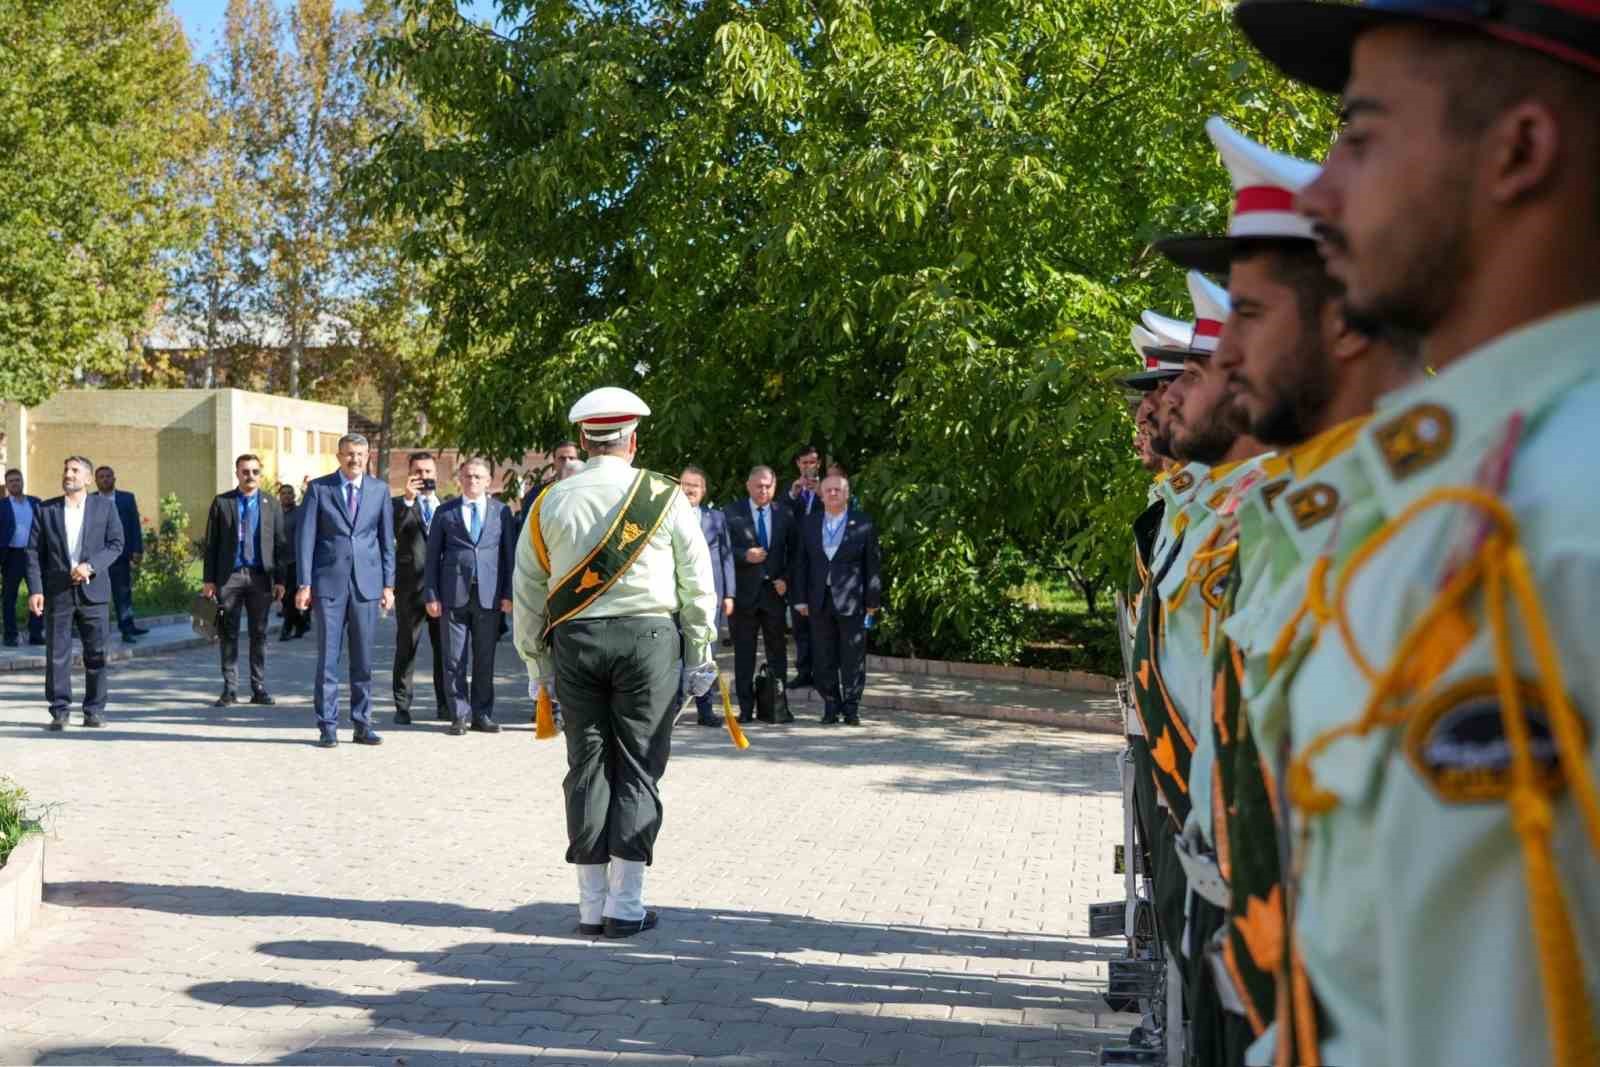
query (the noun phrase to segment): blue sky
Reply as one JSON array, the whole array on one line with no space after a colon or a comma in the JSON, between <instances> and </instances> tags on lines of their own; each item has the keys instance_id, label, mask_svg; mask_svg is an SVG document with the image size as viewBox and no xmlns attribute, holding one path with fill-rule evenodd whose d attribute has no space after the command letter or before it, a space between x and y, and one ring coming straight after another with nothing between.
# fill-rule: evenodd
<instances>
[{"instance_id":1,"label":"blue sky","mask_svg":"<svg viewBox=\"0 0 1600 1067\"><path fill-rule=\"evenodd\" d=\"M228 0L169 0L170 6L178 16L184 27L196 54L203 55L211 50L222 25ZM462 7L472 14L485 17L495 9L492 0L460 0ZM341 10L352 10L359 7L360 0L335 0L336 7ZM280 9L289 6L290 0L276 0Z\"/></svg>"}]
</instances>

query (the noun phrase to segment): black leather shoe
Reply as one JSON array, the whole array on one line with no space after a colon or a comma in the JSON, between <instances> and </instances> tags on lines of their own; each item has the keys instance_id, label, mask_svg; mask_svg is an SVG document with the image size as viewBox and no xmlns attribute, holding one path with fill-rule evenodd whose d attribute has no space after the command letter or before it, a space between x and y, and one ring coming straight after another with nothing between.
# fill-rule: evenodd
<instances>
[{"instance_id":1,"label":"black leather shoe","mask_svg":"<svg viewBox=\"0 0 1600 1067\"><path fill-rule=\"evenodd\" d=\"M29 646L45 646L47 642L44 637L38 638L30 638L28 642Z\"/></svg>"},{"instance_id":2,"label":"black leather shoe","mask_svg":"<svg viewBox=\"0 0 1600 1067\"><path fill-rule=\"evenodd\" d=\"M859 718L856 714L846 714L843 718L844 725L855 726L861 726L862 724Z\"/></svg>"},{"instance_id":3,"label":"black leather shoe","mask_svg":"<svg viewBox=\"0 0 1600 1067\"><path fill-rule=\"evenodd\" d=\"M753 712L747 711L741 711L738 717L738 722L742 724L754 722L754 716Z\"/></svg>"},{"instance_id":4,"label":"black leather shoe","mask_svg":"<svg viewBox=\"0 0 1600 1067\"><path fill-rule=\"evenodd\" d=\"M381 736L371 729L356 731L353 737L354 744L362 745L369 745L374 746L379 745L383 742Z\"/></svg>"},{"instance_id":5,"label":"black leather shoe","mask_svg":"<svg viewBox=\"0 0 1600 1067\"><path fill-rule=\"evenodd\" d=\"M592 924L580 922L577 926L577 933L583 936L600 936L604 934L606 929L604 923L598 923Z\"/></svg>"},{"instance_id":6,"label":"black leather shoe","mask_svg":"<svg viewBox=\"0 0 1600 1067\"><path fill-rule=\"evenodd\" d=\"M103 720L98 714L92 713L85 713L83 721L83 726L87 728L100 728L105 725Z\"/></svg>"},{"instance_id":7,"label":"black leather shoe","mask_svg":"<svg viewBox=\"0 0 1600 1067\"><path fill-rule=\"evenodd\" d=\"M814 688L814 680L812 675L806 674L797 674L787 685L787 689Z\"/></svg>"},{"instance_id":8,"label":"black leather shoe","mask_svg":"<svg viewBox=\"0 0 1600 1067\"><path fill-rule=\"evenodd\" d=\"M19 638L14 637L4 639L4 643L5 647L13 647L11 648L19 647L20 643Z\"/></svg>"},{"instance_id":9,"label":"black leather shoe","mask_svg":"<svg viewBox=\"0 0 1600 1067\"><path fill-rule=\"evenodd\" d=\"M125 644L134 644L138 643L138 638L131 632L121 634L121 641Z\"/></svg>"},{"instance_id":10,"label":"black leather shoe","mask_svg":"<svg viewBox=\"0 0 1600 1067\"><path fill-rule=\"evenodd\" d=\"M408 725L412 723L412 717L410 712L404 709L400 709L395 712L393 720L396 725Z\"/></svg>"},{"instance_id":11,"label":"black leather shoe","mask_svg":"<svg viewBox=\"0 0 1600 1067\"><path fill-rule=\"evenodd\" d=\"M328 749L335 748L338 744L338 740L336 734L324 733L319 738L316 743L316 747Z\"/></svg>"},{"instance_id":12,"label":"black leather shoe","mask_svg":"<svg viewBox=\"0 0 1600 1067\"><path fill-rule=\"evenodd\" d=\"M608 917L604 918L603 930L604 936L610 939L627 938L656 927L658 923L658 913L653 910L648 910L642 920L634 921L623 921Z\"/></svg>"},{"instance_id":13,"label":"black leather shoe","mask_svg":"<svg viewBox=\"0 0 1600 1067\"><path fill-rule=\"evenodd\" d=\"M275 705L276 701L268 692L261 690L253 693L250 701L251 705L270 706Z\"/></svg>"},{"instance_id":14,"label":"black leather shoe","mask_svg":"<svg viewBox=\"0 0 1600 1067\"><path fill-rule=\"evenodd\" d=\"M150 632L149 629L136 625L134 625L129 628L129 632L139 636L147 635Z\"/></svg>"},{"instance_id":15,"label":"black leather shoe","mask_svg":"<svg viewBox=\"0 0 1600 1067\"><path fill-rule=\"evenodd\" d=\"M237 694L232 690L224 690L218 698L212 704L213 707L225 707L234 705L238 703Z\"/></svg>"},{"instance_id":16,"label":"black leather shoe","mask_svg":"<svg viewBox=\"0 0 1600 1067\"><path fill-rule=\"evenodd\" d=\"M447 733L452 736L464 736L468 731L467 724L463 721L453 721L448 728Z\"/></svg>"},{"instance_id":17,"label":"black leather shoe","mask_svg":"<svg viewBox=\"0 0 1600 1067\"><path fill-rule=\"evenodd\" d=\"M472 720L471 729L478 732L493 733L498 733L501 729L500 725L489 716L483 716Z\"/></svg>"},{"instance_id":18,"label":"black leather shoe","mask_svg":"<svg viewBox=\"0 0 1600 1067\"><path fill-rule=\"evenodd\" d=\"M715 718L697 718L696 725L703 727L709 727L713 728L722 725L721 721Z\"/></svg>"},{"instance_id":19,"label":"black leather shoe","mask_svg":"<svg viewBox=\"0 0 1600 1067\"><path fill-rule=\"evenodd\" d=\"M65 718L57 717L52 717L45 730L52 732L63 732L67 724Z\"/></svg>"},{"instance_id":20,"label":"black leather shoe","mask_svg":"<svg viewBox=\"0 0 1600 1067\"><path fill-rule=\"evenodd\" d=\"M835 710L828 710L823 715L820 720L822 724L827 724L829 725L836 724L840 721L838 712Z\"/></svg>"}]
</instances>

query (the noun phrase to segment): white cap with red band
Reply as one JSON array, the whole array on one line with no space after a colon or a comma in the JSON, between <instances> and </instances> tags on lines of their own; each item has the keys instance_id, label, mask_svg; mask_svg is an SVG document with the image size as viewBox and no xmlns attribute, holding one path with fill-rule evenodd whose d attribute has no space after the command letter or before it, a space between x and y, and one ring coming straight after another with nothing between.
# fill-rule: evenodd
<instances>
[{"instance_id":1,"label":"white cap with red band","mask_svg":"<svg viewBox=\"0 0 1600 1067\"><path fill-rule=\"evenodd\" d=\"M579 425L586 439L599 443L621 439L633 433L637 428L640 418L651 414L651 410L643 400L629 390L618 387L601 387L586 394L577 401L569 411L569 421Z\"/></svg>"}]
</instances>

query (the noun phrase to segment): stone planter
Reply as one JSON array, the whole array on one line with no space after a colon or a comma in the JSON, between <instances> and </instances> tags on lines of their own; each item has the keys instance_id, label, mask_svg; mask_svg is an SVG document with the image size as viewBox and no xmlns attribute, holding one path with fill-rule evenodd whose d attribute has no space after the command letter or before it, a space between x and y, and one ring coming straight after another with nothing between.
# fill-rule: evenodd
<instances>
[{"instance_id":1,"label":"stone planter","mask_svg":"<svg viewBox=\"0 0 1600 1067\"><path fill-rule=\"evenodd\" d=\"M45 847L44 835L35 833L26 837L10 855L4 867L0 867L0 955L21 941L40 914L42 898Z\"/></svg>"}]
</instances>

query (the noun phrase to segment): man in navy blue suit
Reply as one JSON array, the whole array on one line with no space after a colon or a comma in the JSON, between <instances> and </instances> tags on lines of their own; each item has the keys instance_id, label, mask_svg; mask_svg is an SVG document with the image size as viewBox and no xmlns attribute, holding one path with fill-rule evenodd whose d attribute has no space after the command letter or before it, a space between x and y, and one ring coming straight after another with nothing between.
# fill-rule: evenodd
<instances>
[{"instance_id":1,"label":"man in navy blue suit","mask_svg":"<svg viewBox=\"0 0 1600 1067\"><path fill-rule=\"evenodd\" d=\"M123 551L123 528L113 503L87 491L93 477L93 463L76 455L65 460L62 481L63 495L42 503L31 526L28 549L29 610L32 614L45 616L47 656L46 693L51 719L48 729L60 732L66 726L71 700L72 637L75 629L81 643L86 676L83 726L100 728L107 695L105 650L111 594L108 572Z\"/></svg>"},{"instance_id":2,"label":"man in navy blue suit","mask_svg":"<svg viewBox=\"0 0 1600 1067\"><path fill-rule=\"evenodd\" d=\"M865 685L865 621L879 610L881 599L880 551L876 527L870 517L849 507L849 482L841 475L831 475L822 481L822 510L808 517L801 528L796 549L794 611L810 620L818 687L824 698L823 723L837 723L841 716L847 725L859 725L859 704Z\"/></svg>"},{"instance_id":3,"label":"man in navy blue suit","mask_svg":"<svg viewBox=\"0 0 1600 1067\"><path fill-rule=\"evenodd\" d=\"M680 488L687 502L697 511L701 528L710 552L716 597L723 618L731 618L734 608L733 591L735 583L732 551L728 536L725 517L721 512L704 506L707 484L705 472L699 467L691 465L684 469L680 478ZM712 711L712 697L709 691L696 699L698 725L714 727L722 724Z\"/></svg>"},{"instance_id":4,"label":"man in navy blue suit","mask_svg":"<svg viewBox=\"0 0 1600 1067\"><path fill-rule=\"evenodd\" d=\"M790 508L794 521L794 528L798 531L810 514L821 510L822 502L819 489L821 477L821 455L816 445L807 444L801 447L794 456L797 477L782 500ZM813 658L809 623L795 613L791 603L790 618L796 648L795 677L789 681L788 688L794 689L814 686Z\"/></svg>"},{"instance_id":5,"label":"man in navy blue suit","mask_svg":"<svg viewBox=\"0 0 1600 1067\"><path fill-rule=\"evenodd\" d=\"M122 557L110 568L110 579L113 598L113 608L124 643L134 643L138 636L148 633L147 629L136 625L132 603L133 582L131 569L141 563L143 551L141 520L134 494L116 488L116 475L113 468L102 465L95 472L95 482L101 496L113 502L123 527L124 545Z\"/></svg>"},{"instance_id":6,"label":"man in navy blue suit","mask_svg":"<svg viewBox=\"0 0 1600 1067\"><path fill-rule=\"evenodd\" d=\"M301 611L313 606L319 640L314 696L319 733L318 747L331 748L337 744L339 671L347 629L350 658L351 717L356 744L378 745L382 740L371 725L372 652L379 610L387 611L393 606L396 568L393 516L386 484L364 475L370 446L362 435L349 433L338 442L339 471L312 481L307 488L299 521L297 553L301 584L295 600Z\"/></svg>"},{"instance_id":7,"label":"man in navy blue suit","mask_svg":"<svg viewBox=\"0 0 1600 1067\"><path fill-rule=\"evenodd\" d=\"M5 472L6 495L0 502L0 559L3 563L3 580L0 584L0 614L4 624L3 635L6 647L18 647L19 635L15 607L19 586L28 579L28 545L31 528L43 503L38 497L24 493L24 478L20 469L12 468ZM30 645L45 645L43 619L26 611ZM29 585L30 595L41 590Z\"/></svg>"},{"instance_id":8,"label":"man in navy blue suit","mask_svg":"<svg viewBox=\"0 0 1600 1067\"><path fill-rule=\"evenodd\" d=\"M774 501L776 479L772 468L762 465L752 470L747 481L748 498L724 508L727 532L734 559L734 611L730 619L735 647L735 680L742 722L753 722L755 659L758 634L764 644L770 670L780 681L785 677L787 662L785 619L793 525L791 509Z\"/></svg>"},{"instance_id":9,"label":"man in navy blue suit","mask_svg":"<svg viewBox=\"0 0 1600 1067\"><path fill-rule=\"evenodd\" d=\"M508 506L488 493L491 472L487 462L474 457L461 466L457 474L463 494L445 503L435 516L428 535L423 594L428 616L444 620L445 642L444 680L453 714L450 734L465 735L469 716L472 730L492 733L501 730L493 718L495 654L502 618L512 610L511 585L515 559L517 523ZM468 682L469 660L471 675L470 701Z\"/></svg>"}]
</instances>

